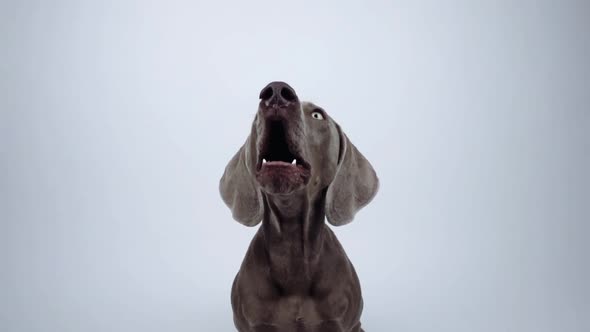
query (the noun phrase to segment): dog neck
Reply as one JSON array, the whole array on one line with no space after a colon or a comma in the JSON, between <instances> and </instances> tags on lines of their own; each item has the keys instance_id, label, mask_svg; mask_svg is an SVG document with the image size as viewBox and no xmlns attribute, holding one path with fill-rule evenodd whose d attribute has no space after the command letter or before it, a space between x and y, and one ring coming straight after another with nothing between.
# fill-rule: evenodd
<instances>
[{"instance_id":1,"label":"dog neck","mask_svg":"<svg viewBox=\"0 0 590 332\"><path fill-rule=\"evenodd\" d=\"M272 268L279 274L286 274L277 276L280 280L293 279L293 276L310 277L318 260L323 239L325 212L324 206L325 202L325 194L309 195L305 192L287 196L269 195L264 195L265 210L261 228ZM285 268L289 270L282 273Z\"/></svg>"}]
</instances>

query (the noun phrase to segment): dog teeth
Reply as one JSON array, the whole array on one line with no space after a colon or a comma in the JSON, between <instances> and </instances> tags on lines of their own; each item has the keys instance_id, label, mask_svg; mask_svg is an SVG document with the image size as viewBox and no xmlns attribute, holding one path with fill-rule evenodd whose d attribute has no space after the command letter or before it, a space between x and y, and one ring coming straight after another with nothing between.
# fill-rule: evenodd
<instances>
[{"instance_id":1,"label":"dog teeth","mask_svg":"<svg viewBox=\"0 0 590 332\"><path fill-rule=\"evenodd\" d=\"M291 161L291 165L297 165L297 163L296 159L293 159L292 163ZM267 160L263 158L262 161L263 165L264 164L268 162Z\"/></svg>"}]
</instances>

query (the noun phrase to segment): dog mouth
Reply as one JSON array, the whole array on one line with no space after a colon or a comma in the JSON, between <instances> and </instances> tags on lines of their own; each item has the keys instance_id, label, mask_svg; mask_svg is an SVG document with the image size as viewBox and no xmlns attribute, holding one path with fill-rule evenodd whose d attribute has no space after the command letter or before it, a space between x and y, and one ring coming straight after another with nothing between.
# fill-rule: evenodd
<instances>
[{"instance_id":1,"label":"dog mouth","mask_svg":"<svg viewBox=\"0 0 590 332\"><path fill-rule=\"evenodd\" d=\"M285 192L307 184L310 177L310 165L303 157L301 151L301 147L298 143L298 139L293 132L283 120L267 120L265 124L262 136L258 146L257 179L264 187L270 187L272 192Z\"/></svg>"}]
</instances>

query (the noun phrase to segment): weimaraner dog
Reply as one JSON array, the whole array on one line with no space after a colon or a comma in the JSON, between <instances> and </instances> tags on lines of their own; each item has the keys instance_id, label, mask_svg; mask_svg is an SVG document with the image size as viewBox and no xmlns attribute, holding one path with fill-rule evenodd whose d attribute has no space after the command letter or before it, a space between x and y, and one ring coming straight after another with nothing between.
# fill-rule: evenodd
<instances>
[{"instance_id":1,"label":"weimaraner dog","mask_svg":"<svg viewBox=\"0 0 590 332\"><path fill-rule=\"evenodd\" d=\"M373 167L349 140L336 122L329 117L323 109L309 102L301 102L293 89L285 82L272 82L261 91L259 107L248 138L228 164L220 181L221 196L232 212L234 219L247 226L254 226L262 222L248 249L240 269L233 283L231 297L235 326L239 332L362 332L360 318L363 305L358 277L344 250L333 232L325 223L325 217L334 226L344 225L352 221L356 212L371 201L378 190L379 182Z\"/></svg>"}]
</instances>

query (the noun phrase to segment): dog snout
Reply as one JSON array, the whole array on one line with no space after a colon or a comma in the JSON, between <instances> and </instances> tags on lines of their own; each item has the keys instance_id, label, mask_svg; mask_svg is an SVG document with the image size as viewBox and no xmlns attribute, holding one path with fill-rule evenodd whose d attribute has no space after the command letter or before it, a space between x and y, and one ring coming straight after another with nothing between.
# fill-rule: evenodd
<instances>
[{"instance_id":1,"label":"dog snout","mask_svg":"<svg viewBox=\"0 0 590 332\"><path fill-rule=\"evenodd\" d=\"M262 102L266 103L267 106L285 106L298 101L298 98L293 88L284 82L277 81L269 83L265 88L263 88L260 94L260 98Z\"/></svg>"}]
</instances>

